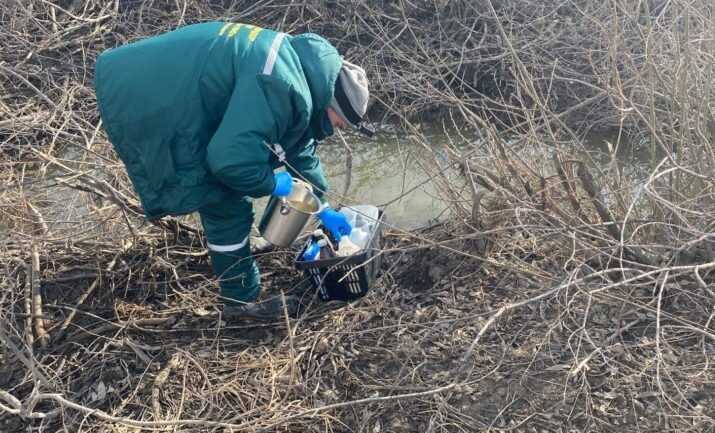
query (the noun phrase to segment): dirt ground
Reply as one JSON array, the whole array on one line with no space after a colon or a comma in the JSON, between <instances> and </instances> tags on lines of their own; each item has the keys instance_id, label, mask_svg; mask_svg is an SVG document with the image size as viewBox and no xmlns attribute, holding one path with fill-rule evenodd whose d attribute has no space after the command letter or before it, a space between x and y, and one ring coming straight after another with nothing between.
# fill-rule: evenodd
<instances>
[{"instance_id":1,"label":"dirt ground","mask_svg":"<svg viewBox=\"0 0 715 433\"><path fill-rule=\"evenodd\" d=\"M148 422L195 419L204 421L192 426L176 421L180 431L264 431L383 431L406 432L445 431L682 431L684 424L694 422L665 415L677 404L692 407L706 419L715 415L712 361L715 347L706 338L683 340L677 333L678 313L698 308L682 296L675 296L662 311L674 334L659 343L652 338L655 318L609 299L584 306L574 294L562 293L508 311L493 323L488 322L501 308L558 283L545 278L540 286L514 278L511 272L499 272L466 254L479 254L472 241L460 240L459 254L417 245L402 234L387 234L381 277L366 297L350 304L314 302L300 318L275 323L227 322L217 316L215 293L206 256L191 246L130 250L118 256L114 270L101 273L102 284L79 311L66 336L34 354L67 399L110 416ZM50 335L56 338L57 328L72 310L71 305L115 256L99 250L93 258L77 255L76 262L43 271L44 306ZM54 413L51 401L40 401L34 410L53 413L46 421L29 423L14 416L0 415L3 431L20 431L32 425L53 431L63 425L71 431L108 431L110 423L66 408ZM291 267L296 251L273 251L259 257L269 296L283 290L288 294L302 276ZM10 352L4 354L0 387L18 393L29 392L34 383ZM454 239L457 228L444 225L422 234L437 242ZM652 302L651 292L631 297L631 302ZM140 431L120 421L114 425L122 431ZM660 358L655 356L656 344L667 345ZM592 310L584 320L584 307Z\"/></svg>"}]
</instances>

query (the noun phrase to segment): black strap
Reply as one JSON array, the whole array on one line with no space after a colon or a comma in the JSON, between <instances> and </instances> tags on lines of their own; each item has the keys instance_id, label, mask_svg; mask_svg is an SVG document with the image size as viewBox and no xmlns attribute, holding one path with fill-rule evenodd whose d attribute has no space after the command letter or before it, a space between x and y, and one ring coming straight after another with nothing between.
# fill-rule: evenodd
<instances>
[{"instance_id":1,"label":"black strap","mask_svg":"<svg viewBox=\"0 0 715 433\"><path fill-rule=\"evenodd\" d=\"M338 75L335 86L335 98L344 114L349 122L356 126L360 124L362 120L361 116L358 115L353 108L343 88L340 75Z\"/></svg>"}]
</instances>

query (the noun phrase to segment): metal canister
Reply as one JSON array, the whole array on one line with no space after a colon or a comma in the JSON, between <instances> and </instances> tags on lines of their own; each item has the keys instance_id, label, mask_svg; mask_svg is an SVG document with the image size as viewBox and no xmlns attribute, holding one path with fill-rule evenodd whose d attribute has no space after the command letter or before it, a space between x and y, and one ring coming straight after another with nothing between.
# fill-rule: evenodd
<instances>
[{"instance_id":1,"label":"metal canister","mask_svg":"<svg viewBox=\"0 0 715 433\"><path fill-rule=\"evenodd\" d=\"M293 184L291 192L286 198L271 197L258 227L262 237L272 244L281 247L288 247L293 243L305 228L313 215L317 214L320 209L320 201L314 193L310 185L297 179L293 179Z\"/></svg>"}]
</instances>

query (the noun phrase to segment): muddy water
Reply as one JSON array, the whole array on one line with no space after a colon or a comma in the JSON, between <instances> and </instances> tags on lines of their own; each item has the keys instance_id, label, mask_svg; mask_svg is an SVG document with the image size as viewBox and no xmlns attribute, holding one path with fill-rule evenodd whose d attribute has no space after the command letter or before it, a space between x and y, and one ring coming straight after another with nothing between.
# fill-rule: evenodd
<instances>
[{"instance_id":1,"label":"muddy water","mask_svg":"<svg viewBox=\"0 0 715 433\"><path fill-rule=\"evenodd\" d=\"M338 139L332 139L319 146L317 151L321 158L330 186L328 200L332 203L340 202L348 204L373 204L385 208L390 224L405 229L411 229L428 225L449 216L448 205L439 198L435 185L428 178L438 164L440 170L458 186L462 181L444 154L446 145L464 152L472 152L475 158L489 158L488 149L464 141L454 132L447 133L436 127L426 126L422 132L433 153L409 140L403 133L383 131L370 140L355 136L346 137L352 156L351 178L347 192L343 195L348 176L348 152ZM596 178L606 176L605 171L613 172L613 166L618 166L618 173L637 183L637 179L649 157L648 152L613 131L604 131L588 135L579 143L560 143L564 150L568 149L579 155L592 168ZM538 160L537 166L550 159L554 148L550 146L515 145L512 151L527 164ZM257 215L259 219L266 201L260 200L255 203ZM465 199L469 199L468 192L465 187Z\"/></svg>"},{"instance_id":2,"label":"muddy water","mask_svg":"<svg viewBox=\"0 0 715 433\"><path fill-rule=\"evenodd\" d=\"M364 139L354 135L346 137L352 156L352 167L347 169L348 153L340 140L332 139L320 145L317 151L321 158L330 186L328 200L333 204L373 204L385 209L390 224L406 230L424 226L449 216L448 205L439 198L435 185L430 181L428 171L433 172L437 164L448 177L461 181L444 154L444 149L447 144L465 151L473 151L477 157L488 155L488 151L454 139L455 134L446 134L438 129L425 128L424 134L434 153L408 139L404 133L382 131L373 139ZM618 137L612 133L602 133L587 137L580 151L584 158L590 159L596 177L600 168L616 163L625 177L633 178L645 163L649 153L630 143L617 145ZM77 191L55 184L50 187L34 188L35 197L41 202L52 203L43 210L49 213L48 223L56 228L79 224L88 210L81 196ZM551 150L541 145L537 148L524 146L520 149L514 149L525 162L550 158ZM259 221L267 202L266 198L255 201L256 221ZM349 172L350 176L349 187L343 195Z\"/></svg>"},{"instance_id":3,"label":"muddy water","mask_svg":"<svg viewBox=\"0 0 715 433\"><path fill-rule=\"evenodd\" d=\"M390 131L382 131L371 139L349 135L345 136L350 153L337 137L320 144L317 148L330 188L326 199L332 204L372 204L384 209L390 223L404 229L411 229L427 225L448 215L448 206L440 199L434 186L424 168L424 164L440 164L448 175L456 178L456 173L448 167L449 163L442 155L442 147L447 137L439 132L430 132L425 134L436 154L436 159L426 162L424 157L426 149L408 141L404 134ZM256 219L260 219L267 200L261 199L255 201ZM351 167L348 166L349 154L352 155ZM349 182L349 187L346 192L345 187Z\"/></svg>"}]
</instances>

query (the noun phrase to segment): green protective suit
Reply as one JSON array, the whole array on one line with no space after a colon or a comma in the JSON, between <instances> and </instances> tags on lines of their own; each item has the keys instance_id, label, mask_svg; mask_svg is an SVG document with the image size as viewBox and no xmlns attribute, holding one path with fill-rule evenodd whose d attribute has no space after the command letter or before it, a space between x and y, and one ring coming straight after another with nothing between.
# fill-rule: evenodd
<instances>
[{"instance_id":1,"label":"green protective suit","mask_svg":"<svg viewBox=\"0 0 715 433\"><path fill-rule=\"evenodd\" d=\"M342 60L335 48L319 36L310 33L293 36L249 25L217 22L192 25L104 52L97 58L95 80L98 104L104 127L117 153L123 161L148 219L199 211L208 242L213 268L219 278L223 297L249 302L257 297L260 289L259 273L250 252L249 235L253 219L252 198L269 195L274 187L273 170L285 162L292 175L309 181L321 197L327 189L326 179L315 150L316 142L331 132L326 124L325 108L329 105Z\"/></svg>"}]
</instances>

